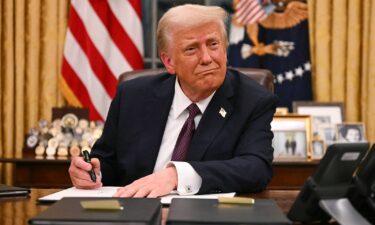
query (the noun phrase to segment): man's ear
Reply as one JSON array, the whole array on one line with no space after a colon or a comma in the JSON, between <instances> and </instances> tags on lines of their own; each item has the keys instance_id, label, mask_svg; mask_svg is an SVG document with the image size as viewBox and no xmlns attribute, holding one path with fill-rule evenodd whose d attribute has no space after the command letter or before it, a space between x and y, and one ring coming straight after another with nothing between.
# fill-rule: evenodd
<instances>
[{"instance_id":1,"label":"man's ear","mask_svg":"<svg viewBox=\"0 0 375 225\"><path fill-rule=\"evenodd\" d=\"M161 60L163 63L168 72L168 73L173 74L175 74L175 70L172 60L167 53L163 52L160 55Z\"/></svg>"}]
</instances>

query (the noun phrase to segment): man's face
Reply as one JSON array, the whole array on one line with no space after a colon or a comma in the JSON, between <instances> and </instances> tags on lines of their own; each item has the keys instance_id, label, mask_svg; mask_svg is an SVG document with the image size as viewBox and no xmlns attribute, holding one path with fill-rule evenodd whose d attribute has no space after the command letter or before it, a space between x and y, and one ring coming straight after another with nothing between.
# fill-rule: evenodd
<instances>
[{"instance_id":1,"label":"man's face","mask_svg":"<svg viewBox=\"0 0 375 225\"><path fill-rule=\"evenodd\" d=\"M226 51L226 44L219 29L219 25L215 23L208 23L198 27L186 29L178 28L172 33L171 44L168 51L161 54L161 58L169 73L177 75L180 85L186 96L190 98L193 101L199 101L209 96L210 94L221 86L225 78L227 58Z\"/></svg>"},{"instance_id":2,"label":"man's face","mask_svg":"<svg viewBox=\"0 0 375 225\"><path fill-rule=\"evenodd\" d=\"M347 133L346 138L349 142L356 142L360 140L360 135L358 130L356 129L348 129Z\"/></svg>"}]
</instances>

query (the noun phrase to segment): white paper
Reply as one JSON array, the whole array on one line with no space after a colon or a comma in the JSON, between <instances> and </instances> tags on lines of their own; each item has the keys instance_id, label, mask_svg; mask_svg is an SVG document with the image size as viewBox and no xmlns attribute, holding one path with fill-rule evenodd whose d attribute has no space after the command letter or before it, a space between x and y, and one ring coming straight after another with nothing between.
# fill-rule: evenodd
<instances>
[{"instance_id":1,"label":"white paper","mask_svg":"<svg viewBox=\"0 0 375 225\"><path fill-rule=\"evenodd\" d=\"M80 189L73 187L64 190L45 196L38 199L40 201L56 201L60 200L64 197L112 197L119 187L109 186L105 186L97 189ZM173 198L185 198L208 199L216 199L219 197L234 197L235 193L234 192L230 193L211 194L201 195L179 195L175 192L161 198L161 204L170 204Z\"/></svg>"},{"instance_id":2,"label":"white paper","mask_svg":"<svg viewBox=\"0 0 375 225\"><path fill-rule=\"evenodd\" d=\"M80 189L73 187L64 190L45 196L38 199L40 201L56 201L60 200L64 197L112 197L119 187L110 186L106 186L96 189Z\"/></svg>"}]
</instances>

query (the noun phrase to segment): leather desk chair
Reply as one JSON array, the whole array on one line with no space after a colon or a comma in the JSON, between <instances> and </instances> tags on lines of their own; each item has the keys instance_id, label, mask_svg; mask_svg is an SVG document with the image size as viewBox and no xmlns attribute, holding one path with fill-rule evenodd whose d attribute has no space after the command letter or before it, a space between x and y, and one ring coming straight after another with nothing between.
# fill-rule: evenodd
<instances>
[{"instance_id":1,"label":"leather desk chair","mask_svg":"<svg viewBox=\"0 0 375 225\"><path fill-rule=\"evenodd\" d=\"M271 72L270 71L265 69L251 68L233 68L231 69L237 70L241 72L249 77L253 79L270 91L273 92L274 90L273 80L273 76ZM140 77L154 75L161 73L166 72L166 68L158 68L154 69L150 69L138 70L126 72L120 75L118 81L120 83L124 81L129 80Z\"/></svg>"}]
</instances>

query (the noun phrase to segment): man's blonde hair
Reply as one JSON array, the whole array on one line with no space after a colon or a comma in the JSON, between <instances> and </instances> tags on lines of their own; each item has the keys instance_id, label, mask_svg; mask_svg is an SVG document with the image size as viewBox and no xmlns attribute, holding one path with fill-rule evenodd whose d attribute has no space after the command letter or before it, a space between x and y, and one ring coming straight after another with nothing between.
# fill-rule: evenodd
<instances>
[{"instance_id":1,"label":"man's blonde hair","mask_svg":"<svg viewBox=\"0 0 375 225\"><path fill-rule=\"evenodd\" d=\"M171 41L171 37L172 29L181 28L181 27L185 28L194 27L205 24L210 22L214 22L219 25L223 40L225 41L225 47L227 47L227 33L225 25L225 21L227 17L227 13L221 7L215 6L207 6L191 4L186 4L171 8L163 15L159 22L157 30L157 41L159 54L163 51L167 51L168 43L172 42Z\"/></svg>"}]
</instances>

